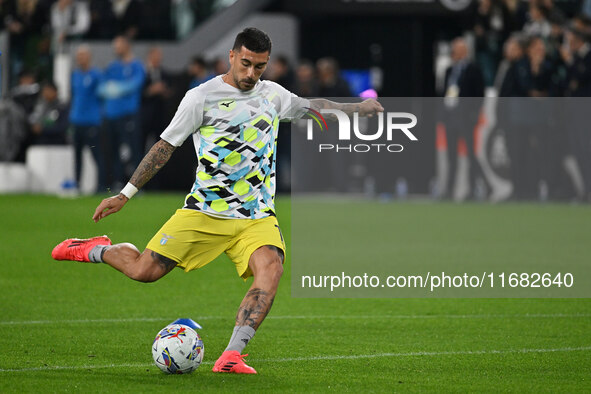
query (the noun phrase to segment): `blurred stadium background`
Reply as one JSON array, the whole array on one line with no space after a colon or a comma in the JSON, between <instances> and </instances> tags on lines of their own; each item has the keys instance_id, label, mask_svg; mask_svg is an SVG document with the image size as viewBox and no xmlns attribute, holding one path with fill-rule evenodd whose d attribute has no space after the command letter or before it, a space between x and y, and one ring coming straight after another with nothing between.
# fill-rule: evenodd
<instances>
[{"instance_id":1,"label":"blurred stadium background","mask_svg":"<svg viewBox=\"0 0 591 394\"><path fill-rule=\"evenodd\" d=\"M0 364L0 392L77 391L148 392L181 390L281 392L364 391L448 391L589 392L591 308L588 299L318 299L294 297L294 284L300 283L292 262L304 248L317 269L341 269L341 255L369 272L382 262L390 274L429 261L446 268L475 270L475 262L487 264L487 272L509 265L516 272L530 267L564 273L567 267L578 266L577 290L584 291L590 251L591 212L587 204L538 204L542 201L589 202L591 146L587 117L591 93L590 0L99 0L0 0L0 220L5 229L0 247L0 304L3 311ZM372 162L362 155L330 155L321 168L307 145L292 139L290 124L281 125L278 149L278 193L277 212L290 251L276 304L248 351L260 375L247 380L210 374L214 356L224 349L237 306L248 284L238 280L227 256L188 276L177 269L153 285L135 283L107 267L51 261L50 249L65 237L106 234L112 239L142 246L178 206L194 180L195 151L189 138L145 189L180 193L146 193L125 208L126 212L95 224L89 218L104 193L117 193L141 156L168 124L187 89L227 70L227 54L236 33L249 25L267 31L275 44L266 76L304 97L332 97L350 101L370 87L405 111L422 114L419 141L384 165L382 154ZM204 325L207 362L192 376L176 377L174 384L152 364L149 348L154 334L167 322L188 315ZM96 106L71 114L72 104L94 76L79 70L79 49L89 49L97 76L108 74L117 52L135 66L128 79L112 83L98 77ZM131 90L141 105L121 114L120 92ZM523 204L421 203L425 201L529 201ZM119 34L131 40L131 52L113 42ZM321 182L302 181L302 169L321 177ZM82 196L75 201L46 195ZM381 200L411 200L405 203L381 204ZM315 194L297 200L297 192ZM114 67L124 77L126 67ZM543 288L536 296L549 296Z\"/></svg>"},{"instance_id":2,"label":"blurred stadium background","mask_svg":"<svg viewBox=\"0 0 591 394\"><path fill-rule=\"evenodd\" d=\"M412 0L390 1L352 0L298 1L276 0L123 0L101 1L55 0L0 0L1 99L0 104L0 193L91 194L117 190L172 117L186 90L228 69L227 53L238 30L254 25L268 32L274 43L272 59L264 78L274 80L303 97L354 97L370 87L382 97L482 97L472 106L432 120L431 132L422 134L420 152L398 157L391 178L380 184L366 171L355 170L366 176L363 187L351 190L344 185L327 185L321 192L355 191L385 198L428 196L434 199L472 200L536 200L587 201L591 187L591 140L584 127L562 127L563 119L585 124L584 110L575 114L557 97L577 97L577 108L591 93L591 54L589 50L591 2L587 0ZM123 114L103 112L100 121L90 126L70 111L79 90L72 86L72 76L79 67L75 54L83 43L93 55L89 65L103 72L116 58L113 41L120 34L131 41L129 59L136 59L143 67L140 84L127 93L141 96L140 106ZM194 173L187 162L195 163L192 142L188 140L146 189L187 191ZM282 126L279 141L278 172L279 192L290 192L290 157L299 152L291 152L289 126ZM120 97L104 87L97 90L103 105ZM520 101L499 105L498 97L521 97ZM517 102L520 123L510 118ZM475 169L471 176L464 170L466 164ZM527 110L527 98L538 99ZM116 136L127 128L127 138ZM93 139L79 137L93 132ZM119 161L125 174L118 175ZM108 83L108 71L101 84ZM501 118L510 119L504 127ZM459 123L453 118L467 118ZM84 153L76 160L78 150Z\"/></svg>"}]
</instances>

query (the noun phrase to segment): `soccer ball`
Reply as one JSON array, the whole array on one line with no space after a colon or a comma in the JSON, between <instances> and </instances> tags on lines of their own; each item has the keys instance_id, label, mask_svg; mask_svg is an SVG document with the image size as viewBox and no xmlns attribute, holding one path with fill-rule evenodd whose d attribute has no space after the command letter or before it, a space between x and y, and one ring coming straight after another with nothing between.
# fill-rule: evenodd
<instances>
[{"instance_id":1,"label":"soccer ball","mask_svg":"<svg viewBox=\"0 0 591 394\"><path fill-rule=\"evenodd\" d=\"M152 348L153 359L156 365L164 372L170 374L187 374L198 368L203 359L204 351L204 347L203 342L197 332L192 328L183 324L170 324L161 330L155 338Z\"/></svg>"}]
</instances>

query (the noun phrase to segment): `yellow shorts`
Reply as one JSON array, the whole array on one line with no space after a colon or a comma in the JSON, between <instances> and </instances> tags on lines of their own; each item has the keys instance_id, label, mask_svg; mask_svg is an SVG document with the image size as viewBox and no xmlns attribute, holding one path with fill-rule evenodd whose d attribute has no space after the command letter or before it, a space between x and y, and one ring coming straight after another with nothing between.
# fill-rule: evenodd
<instances>
[{"instance_id":1,"label":"yellow shorts","mask_svg":"<svg viewBox=\"0 0 591 394\"><path fill-rule=\"evenodd\" d=\"M174 260L187 272L204 266L224 252L234 262L239 276L245 279L253 275L248 264L250 257L255 250L264 245L270 245L278 247L285 253L286 247L276 218L272 216L261 219L226 219L218 218L190 209L178 209L175 213L161 228L148 243L147 248L157 253Z\"/></svg>"}]
</instances>

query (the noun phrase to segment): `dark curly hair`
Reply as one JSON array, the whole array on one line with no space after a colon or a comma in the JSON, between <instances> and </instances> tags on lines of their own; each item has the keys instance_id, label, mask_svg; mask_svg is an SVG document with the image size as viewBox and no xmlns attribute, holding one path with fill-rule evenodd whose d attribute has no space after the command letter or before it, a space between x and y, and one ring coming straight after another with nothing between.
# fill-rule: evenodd
<instances>
[{"instance_id":1,"label":"dark curly hair","mask_svg":"<svg viewBox=\"0 0 591 394\"><path fill-rule=\"evenodd\" d=\"M271 53L272 43L268 35L264 32L256 28L252 27L248 27L241 32L237 35L232 50L239 51L243 46L247 49L254 52L259 53L267 52Z\"/></svg>"}]
</instances>

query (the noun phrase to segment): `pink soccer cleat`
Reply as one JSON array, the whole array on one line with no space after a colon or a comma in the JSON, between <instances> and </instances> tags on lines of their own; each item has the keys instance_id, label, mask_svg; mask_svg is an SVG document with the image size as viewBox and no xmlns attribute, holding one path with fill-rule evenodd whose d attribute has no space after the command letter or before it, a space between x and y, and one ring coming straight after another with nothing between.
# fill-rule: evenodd
<instances>
[{"instance_id":1,"label":"pink soccer cleat","mask_svg":"<svg viewBox=\"0 0 591 394\"><path fill-rule=\"evenodd\" d=\"M224 351L215 364L213 368L213 372L227 373L248 374L255 374L257 373L255 369L247 365L243 360L244 357L248 356L247 354L241 355L237 350L232 350L230 351Z\"/></svg>"},{"instance_id":2,"label":"pink soccer cleat","mask_svg":"<svg viewBox=\"0 0 591 394\"><path fill-rule=\"evenodd\" d=\"M56 246L52 252L52 257L56 260L67 260L85 262L90 262L89 253L96 245L112 245L111 240L105 235L86 239L76 239L78 238L67 239Z\"/></svg>"}]
</instances>

